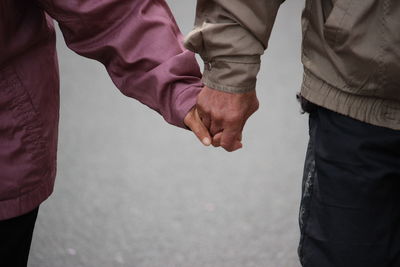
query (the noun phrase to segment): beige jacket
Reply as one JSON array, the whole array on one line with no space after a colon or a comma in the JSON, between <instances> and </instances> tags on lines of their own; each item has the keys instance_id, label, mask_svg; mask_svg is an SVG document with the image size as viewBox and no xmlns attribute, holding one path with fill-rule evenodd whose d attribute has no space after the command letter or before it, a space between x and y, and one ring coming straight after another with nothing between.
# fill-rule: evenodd
<instances>
[{"instance_id":1,"label":"beige jacket","mask_svg":"<svg viewBox=\"0 0 400 267\"><path fill-rule=\"evenodd\" d=\"M302 16L303 38L302 60L304 67L304 78L301 93L304 97L312 102L337 112L374 125L400 130L400 1L396 0L306 0L306 5ZM273 24L282 0L198 0L195 28L186 38L185 45L191 50L200 54L206 64L203 81L209 87L228 92L238 93L255 90L256 78L260 64L260 58L267 46Z\"/></svg>"}]
</instances>

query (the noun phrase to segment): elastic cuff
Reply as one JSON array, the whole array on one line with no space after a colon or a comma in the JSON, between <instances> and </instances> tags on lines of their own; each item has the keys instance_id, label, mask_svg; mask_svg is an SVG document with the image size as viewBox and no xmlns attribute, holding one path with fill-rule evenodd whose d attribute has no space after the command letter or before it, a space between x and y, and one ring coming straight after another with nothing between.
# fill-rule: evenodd
<instances>
[{"instance_id":1,"label":"elastic cuff","mask_svg":"<svg viewBox=\"0 0 400 267\"><path fill-rule=\"evenodd\" d=\"M203 86L202 84L198 83L192 85L188 87L179 94L176 99L174 109L174 120L169 122L174 125L184 129L188 129L188 127L184 124L184 120L187 115L192 108L196 105L197 100L197 96L200 92Z\"/></svg>"},{"instance_id":2,"label":"elastic cuff","mask_svg":"<svg viewBox=\"0 0 400 267\"><path fill-rule=\"evenodd\" d=\"M255 90L256 86L255 84L251 86L245 87L238 87L220 84L212 81L204 77L203 76L202 81L202 82L208 87L216 90L225 92L238 94L253 91Z\"/></svg>"},{"instance_id":3,"label":"elastic cuff","mask_svg":"<svg viewBox=\"0 0 400 267\"><path fill-rule=\"evenodd\" d=\"M259 56L250 56L248 57L234 57L226 58L228 57L214 59L210 62L206 62L202 80L204 84L211 88L221 91L233 93L243 93L255 90L256 84L256 78L260 68L260 60Z\"/></svg>"}]
</instances>

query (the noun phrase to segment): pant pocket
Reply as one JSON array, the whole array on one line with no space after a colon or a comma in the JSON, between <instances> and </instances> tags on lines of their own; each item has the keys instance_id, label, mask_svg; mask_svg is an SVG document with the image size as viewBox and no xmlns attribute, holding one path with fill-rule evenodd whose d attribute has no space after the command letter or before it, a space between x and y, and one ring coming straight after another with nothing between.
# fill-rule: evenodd
<instances>
[{"instance_id":1,"label":"pant pocket","mask_svg":"<svg viewBox=\"0 0 400 267\"><path fill-rule=\"evenodd\" d=\"M22 84L13 68L7 68L0 71L0 144L2 148L0 152L0 161L3 163L0 175L1 180L6 181L16 180L12 184L12 188L6 188L0 191L0 199L14 198L17 194L23 194L33 189L41 180L48 170L49 161L48 144L44 135L43 124L39 115L35 109L30 95Z\"/></svg>"}]
</instances>

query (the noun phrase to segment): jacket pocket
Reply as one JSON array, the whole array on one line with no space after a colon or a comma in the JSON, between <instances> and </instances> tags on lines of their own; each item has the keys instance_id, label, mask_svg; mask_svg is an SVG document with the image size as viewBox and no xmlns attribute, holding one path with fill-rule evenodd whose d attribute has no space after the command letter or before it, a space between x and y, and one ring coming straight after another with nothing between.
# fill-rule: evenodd
<instances>
[{"instance_id":1,"label":"jacket pocket","mask_svg":"<svg viewBox=\"0 0 400 267\"><path fill-rule=\"evenodd\" d=\"M382 86L381 78L382 58L384 54L384 31L382 1L374 0L332 0L333 5L330 12L327 16L323 26L323 35L327 54L337 74L337 79L328 82L346 91L352 93L366 95L373 95L376 89Z\"/></svg>"},{"instance_id":2,"label":"jacket pocket","mask_svg":"<svg viewBox=\"0 0 400 267\"><path fill-rule=\"evenodd\" d=\"M332 0L333 4L332 7L329 7L330 11L329 14L325 9L326 17L323 30L325 39L332 47L334 47L339 44L344 42L351 29L351 23L348 18L351 18L350 11L352 4L352 0L335 0L337 1Z\"/></svg>"},{"instance_id":3,"label":"jacket pocket","mask_svg":"<svg viewBox=\"0 0 400 267\"><path fill-rule=\"evenodd\" d=\"M13 68L7 68L0 71L0 108L2 112L0 119L0 130L1 134L0 139L0 143L9 142L9 152L1 150L0 157L4 159L13 156L13 166L9 168L15 168L21 176L30 177L26 182L31 184L24 184L21 188L22 193L37 182L35 177L43 177L50 161L48 159L48 143L44 137L43 123L32 102L30 95L20 80ZM24 166L24 170L19 170L20 166Z\"/></svg>"}]
</instances>

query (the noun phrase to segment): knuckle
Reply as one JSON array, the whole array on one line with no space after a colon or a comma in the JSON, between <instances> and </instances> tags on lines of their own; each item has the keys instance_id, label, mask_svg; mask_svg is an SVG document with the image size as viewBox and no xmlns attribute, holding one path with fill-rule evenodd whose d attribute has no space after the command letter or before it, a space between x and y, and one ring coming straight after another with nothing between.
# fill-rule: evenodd
<instances>
[{"instance_id":1,"label":"knuckle","mask_svg":"<svg viewBox=\"0 0 400 267\"><path fill-rule=\"evenodd\" d=\"M221 147L223 147L226 151L231 152L233 151L233 144L232 144L228 142L221 142Z\"/></svg>"},{"instance_id":2,"label":"knuckle","mask_svg":"<svg viewBox=\"0 0 400 267\"><path fill-rule=\"evenodd\" d=\"M206 114L211 114L212 110L210 106L208 105L204 105L206 104L202 105L202 108L203 112L208 113Z\"/></svg>"},{"instance_id":3,"label":"knuckle","mask_svg":"<svg viewBox=\"0 0 400 267\"><path fill-rule=\"evenodd\" d=\"M226 118L226 122L231 123L236 123L242 120L242 115L239 113L236 113L232 114L228 117Z\"/></svg>"},{"instance_id":4,"label":"knuckle","mask_svg":"<svg viewBox=\"0 0 400 267\"><path fill-rule=\"evenodd\" d=\"M206 106L199 105L198 108L198 110L199 114L204 116L205 115L209 116L211 114L211 110Z\"/></svg>"},{"instance_id":5,"label":"knuckle","mask_svg":"<svg viewBox=\"0 0 400 267\"><path fill-rule=\"evenodd\" d=\"M257 111L259 109L260 105L259 101L257 100L256 99L254 106L254 111Z\"/></svg>"},{"instance_id":6,"label":"knuckle","mask_svg":"<svg viewBox=\"0 0 400 267\"><path fill-rule=\"evenodd\" d=\"M224 121L224 116L222 114L218 113L214 113L212 117L213 117L213 120L217 122L221 122Z\"/></svg>"},{"instance_id":7,"label":"knuckle","mask_svg":"<svg viewBox=\"0 0 400 267\"><path fill-rule=\"evenodd\" d=\"M235 149L229 147L224 149L228 152L233 152L234 150Z\"/></svg>"}]
</instances>

